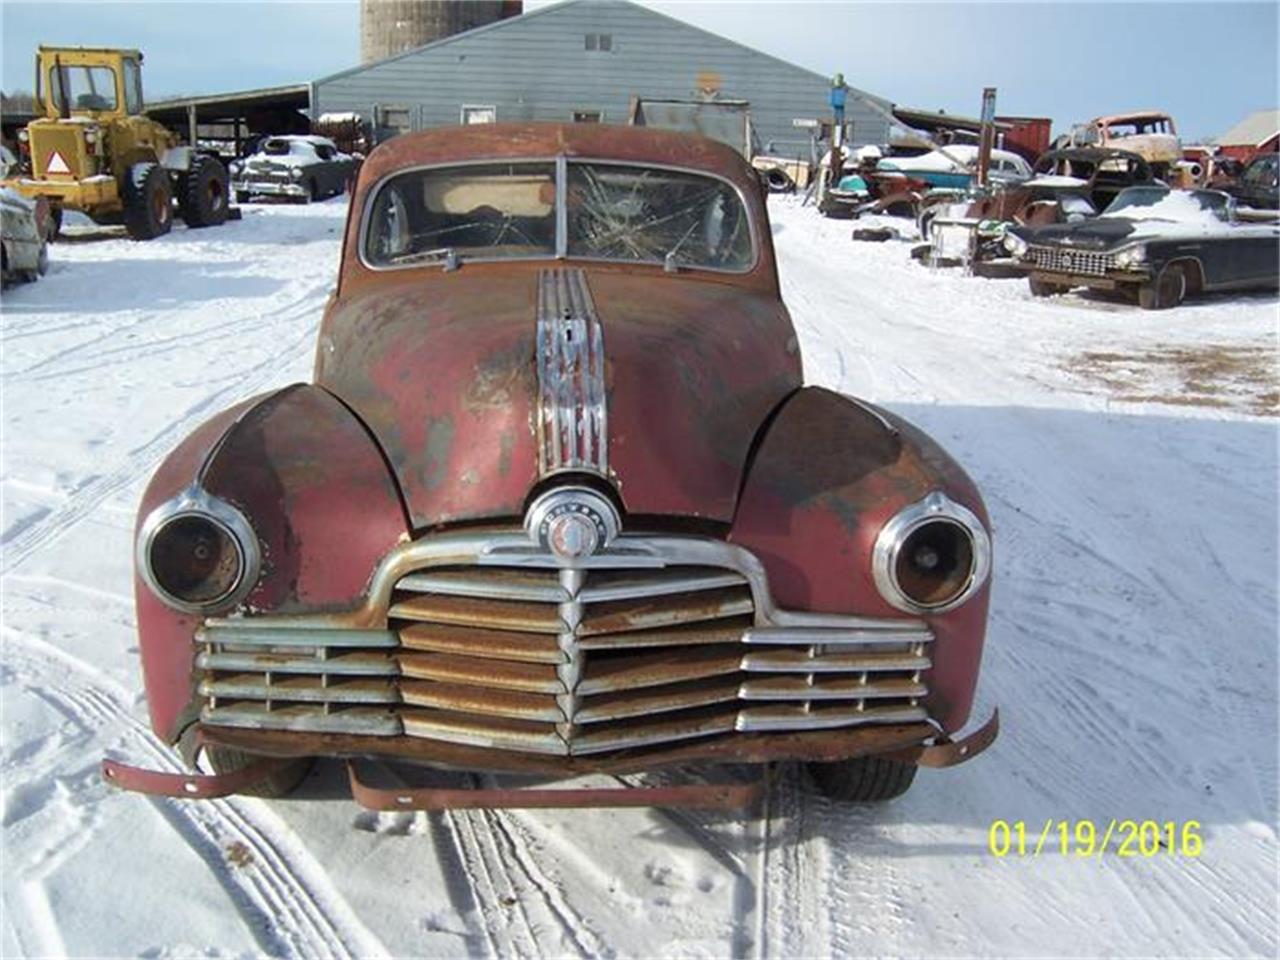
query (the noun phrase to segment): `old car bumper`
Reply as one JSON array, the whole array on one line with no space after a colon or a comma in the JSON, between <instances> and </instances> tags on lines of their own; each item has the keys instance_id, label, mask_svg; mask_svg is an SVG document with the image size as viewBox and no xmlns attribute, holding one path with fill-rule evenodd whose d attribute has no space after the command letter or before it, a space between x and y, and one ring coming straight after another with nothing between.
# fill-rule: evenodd
<instances>
[{"instance_id":1,"label":"old car bumper","mask_svg":"<svg viewBox=\"0 0 1280 960\"><path fill-rule=\"evenodd\" d=\"M1142 283L1150 279L1151 275L1148 271L1108 271L1102 275L1036 269L1023 264L1032 278L1049 283L1071 287L1086 287L1103 290L1115 290L1122 287Z\"/></svg>"},{"instance_id":2,"label":"old car bumper","mask_svg":"<svg viewBox=\"0 0 1280 960\"><path fill-rule=\"evenodd\" d=\"M237 192L255 195L303 197L308 195L308 188L300 182L285 182L262 180L244 180L233 182L233 189Z\"/></svg>"},{"instance_id":3,"label":"old car bumper","mask_svg":"<svg viewBox=\"0 0 1280 960\"><path fill-rule=\"evenodd\" d=\"M225 797L251 786L294 757L318 755L347 758L352 797L367 809L382 810L473 808L665 806L740 809L756 801L768 785L763 777L754 782L660 787L492 789L374 788L360 781L354 760L365 755L429 763L432 767L545 775L560 779L590 774L620 775L693 762L767 763L779 759L828 762L875 754L930 768L961 764L985 751L999 735L999 714L996 710L983 725L958 741L940 735L927 723L781 735L753 735L729 745L722 741L612 757L554 761L496 751L423 741L397 743L389 753L387 741L376 738L311 735L301 738L282 734L201 727L198 740L244 750L264 758L234 773L213 776L141 769L109 758L101 763L106 782L133 792L190 799Z\"/></svg>"}]
</instances>

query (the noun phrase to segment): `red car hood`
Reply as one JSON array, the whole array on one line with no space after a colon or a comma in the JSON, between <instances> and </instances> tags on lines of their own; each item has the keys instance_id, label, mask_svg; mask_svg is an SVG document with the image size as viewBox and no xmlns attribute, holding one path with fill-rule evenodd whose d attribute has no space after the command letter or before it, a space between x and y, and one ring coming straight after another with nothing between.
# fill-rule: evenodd
<instances>
[{"instance_id":1,"label":"red car hood","mask_svg":"<svg viewBox=\"0 0 1280 960\"><path fill-rule=\"evenodd\" d=\"M472 265L453 273L417 274L333 304L326 315L318 348L316 380L350 406L378 439L394 470L416 529L454 521L520 517L531 487L541 479L537 431L540 389L535 351L539 286L538 269ZM609 477L630 514L679 515L730 522L751 443L769 412L801 383L800 356L789 317L778 299L729 284L683 277L600 269L585 272L603 336Z\"/></svg>"}]
</instances>

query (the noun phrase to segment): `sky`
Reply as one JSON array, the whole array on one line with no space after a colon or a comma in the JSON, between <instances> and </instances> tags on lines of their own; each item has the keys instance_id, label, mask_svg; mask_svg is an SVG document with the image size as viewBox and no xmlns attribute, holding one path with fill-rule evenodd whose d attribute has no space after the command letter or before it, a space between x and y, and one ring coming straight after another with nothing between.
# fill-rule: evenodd
<instances>
[{"instance_id":1,"label":"sky","mask_svg":"<svg viewBox=\"0 0 1280 960\"><path fill-rule=\"evenodd\" d=\"M1218 135L1253 111L1280 106L1276 56L1280 45L1277 3L897 2L678 2L642 0L643 5L826 75L842 72L848 84L905 106L976 116L983 86L996 86L1000 114L1052 117L1057 131L1101 114L1158 107L1173 114L1186 141ZM153 0L78 2L0 0L0 73L5 91L31 89L33 49L40 42L141 48L147 56L143 76L148 99L309 81L358 64L358 5L357 1ZM548 6L551 0L526 0L526 11Z\"/></svg>"}]
</instances>

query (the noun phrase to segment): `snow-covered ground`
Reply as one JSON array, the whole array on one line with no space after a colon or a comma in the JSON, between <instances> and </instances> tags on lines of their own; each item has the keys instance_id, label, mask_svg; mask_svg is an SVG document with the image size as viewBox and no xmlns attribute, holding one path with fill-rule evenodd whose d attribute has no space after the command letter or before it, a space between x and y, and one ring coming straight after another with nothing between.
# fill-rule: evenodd
<instances>
[{"instance_id":1,"label":"snow-covered ground","mask_svg":"<svg viewBox=\"0 0 1280 960\"><path fill-rule=\"evenodd\" d=\"M173 757L146 732L129 574L133 512L149 472L177 440L208 415L244 397L309 376L314 331L336 267L344 203L248 208L243 222L139 244L98 234L56 246L50 276L3 294L2 641L0 652L0 767L3 807L0 955L361 956L1274 955L1277 949L1277 569L1276 296L1213 298L1157 314L1091 297L1033 301L1024 284L933 273L908 261L907 243L851 244L848 224L824 220L788 197L772 205L784 290L802 340L808 379L889 405L941 439L981 483L993 517L998 547L992 621L978 714L1000 705L1005 731L991 752L959 769L923 772L908 795L878 809L847 809L810 796L784 775L761 819L645 810L370 815L346 799L339 767L321 765L295 800L188 803L121 794L100 782L96 764L105 751L175 768ZM1046 821L1112 820L1200 821L1205 845L1199 858L1061 855L994 858L987 848L992 820L1025 821L1034 839Z\"/></svg>"}]
</instances>

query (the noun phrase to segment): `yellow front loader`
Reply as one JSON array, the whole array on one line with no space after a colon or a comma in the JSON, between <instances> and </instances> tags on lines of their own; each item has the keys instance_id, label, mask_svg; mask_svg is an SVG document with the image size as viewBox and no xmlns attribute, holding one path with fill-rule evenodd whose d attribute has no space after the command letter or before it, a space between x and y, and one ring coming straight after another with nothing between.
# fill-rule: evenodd
<instances>
[{"instance_id":1,"label":"yellow front loader","mask_svg":"<svg viewBox=\"0 0 1280 960\"><path fill-rule=\"evenodd\" d=\"M192 145L181 145L175 133L143 115L141 72L142 54L135 50L40 46L36 57L36 101L43 114L18 135L30 158L31 176L8 179L2 183L31 198L46 197L59 221L63 209L82 211L97 223L123 223L132 238L145 241L170 231L176 199L179 215L192 227L220 224L228 218L228 175L218 158L196 153Z\"/></svg>"}]
</instances>

